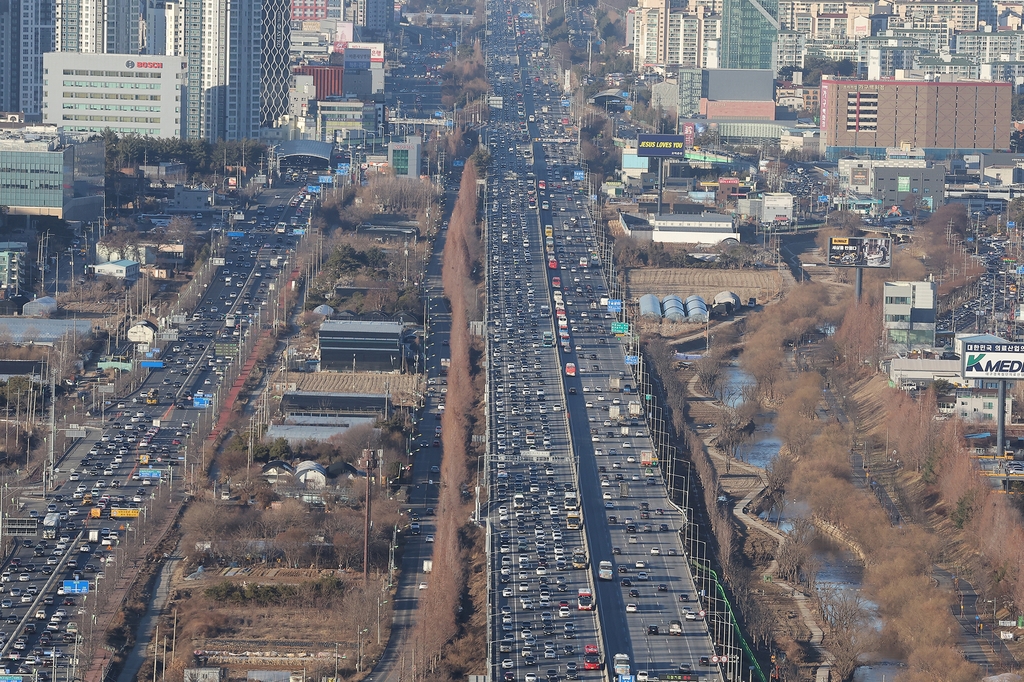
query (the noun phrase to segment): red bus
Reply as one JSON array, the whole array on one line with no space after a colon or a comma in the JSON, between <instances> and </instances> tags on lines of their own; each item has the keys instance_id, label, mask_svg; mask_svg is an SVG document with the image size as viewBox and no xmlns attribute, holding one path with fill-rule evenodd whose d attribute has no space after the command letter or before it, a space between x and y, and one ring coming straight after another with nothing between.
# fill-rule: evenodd
<instances>
[{"instance_id":1,"label":"red bus","mask_svg":"<svg viewBox=\"0 0 1024 682\"><path fill-rule=\"evenodd\" d=\"M558 263L557 259L553 258L550 258L548 264L549 269L555 270L558 269Z\"/></svg>"},{"instance_id":2,"label":"red bus","mask_svg":"<svg viewBox=\"0 0 1024 682\"><path fill-rule=\"evenodd\" d=\"M566 363L565 368L565 374L570 377L576 376L576 367L574 363Z\"/></svg>"},{"instance_id":3,"label":"red bus","mask_svg":"<svg viewBox=\"0 0 1024 682\"><path fill-rule=\"evenodd\" d=\"M540 180L537 182L537 186L539 190L545 190L546 188L546 181L544 180Z\"/></svg>"},{"instance_id":4,"label":"red bus","mask_svg":"<svg viewBox=\"0 0 1024 682\"><path fill-rule=\"evenodd\" d=\"M559 288L561 287L561 283L560 278L559 276L556 276L552 278L552 286L555 288Z\"/></svg>"}]
</instances>

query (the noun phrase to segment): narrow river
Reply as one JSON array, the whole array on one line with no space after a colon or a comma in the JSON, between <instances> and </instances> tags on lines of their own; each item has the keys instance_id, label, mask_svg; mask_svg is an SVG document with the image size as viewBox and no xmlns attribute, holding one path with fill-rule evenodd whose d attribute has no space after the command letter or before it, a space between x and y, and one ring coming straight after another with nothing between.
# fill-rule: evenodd
<instances>
[{"instance_id":1,"label":"narrow river","mask_svg":"<svg viewBox=\"0 0 1024 682\"><path fill-rule=\"evenodd\" d=\"M814 541L813 549L820 568L817 575L817 583L855 592L861 592L863 579L863 567L855 556L826 536L820 536ZM758 413L755 419L756 426L751 438L737 449L737 458L746 463L763 469L780 451L781 441L774 433L773 412ZM864 662L854 674L853 682L890 682L903 671L903 662L892 658L884 653L865 655ZM742 401L743 388L752 383L752 378L736 366L727 366L724 372L726 387L725 395L734 396L733 405ZM772 522L785 532L791 525L791 520L806 512L806 506L797 500L787 500L780 520L772 516ZM875 605L862 594L861 597L871 614L871 626L881 630L882 622Z\"/></svg>"}]
</instances>

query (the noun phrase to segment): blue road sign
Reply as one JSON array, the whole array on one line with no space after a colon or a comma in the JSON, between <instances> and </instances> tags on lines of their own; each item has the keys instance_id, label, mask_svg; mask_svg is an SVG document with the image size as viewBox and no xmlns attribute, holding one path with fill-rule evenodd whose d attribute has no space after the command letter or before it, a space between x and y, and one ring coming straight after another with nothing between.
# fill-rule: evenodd
<instances>
[{"instance_id":1,"label":"blue road sign","mask_svg":"<svg viewBox=\"0 0 1024 682\"><path fill-rule=\"evenodd\" d=\"M573 177L573 181L585 181L585 172L582 170L574 170Z\"/></svg>"},{"instance_id":2,"label":"blue road sign","mask_svg":"<svg viewBox=\"0 0 1024 682\"><path fill-rule=\"evenodd\" d=\"M244 238L246 233L238 231L231 231L226 233L229 238Z\"/></svg>"},{"instance_id":3,"label":"blue road sign","mask_svg":"<svg viewBox=\"0 0 1024 682\"><path fill-rule=\"evenodd\" d=\"M624 105L624 111L628 112L633 110L633 106L631 105Z\"/></svg>"},{"instance_id":4,"label":"blue road sign","mask_svg":"<svg viewBox=\"0 0 1024 682\"><path fill-rule=\"evenodd\" d=\"M564 107L569 107L572 105L571 104L570 100L566 99L565 99L561 101L561 106Z\"/></svg>"},{"instance_id":5,"label":"blue road sign","mask_svg":"<svg viewBox=\"0 0 1024 682\"><path fill-rule=\"evenodd\" d=\"M138 473L140 478L144 478L157 479L161 478L162 474L161 470L157 469L139 469Z\"/></svg>"},{"instance_id":6,"label":"blue road sign","mask_svg":"<svg viewBox=\"0 0 1024 682\"><path fill-rule=\"evenodd\" d=\"M308 185L306 189L308 193L315 194L319 194L321 191L321 187L318 185Z\"/></svg>"},{"instance_id":7,"label":"blue road sign","mask_svg":"<svg viewBox=\"0 0 1024 682\"><path fill-rule=\"evenodd\" d=\"M445 126L448 128L453 128L454 126L454 121L450 120L448 120L445 122Z\"/></svg>"},{"instance_id":8,"label":"blue road sign","mask_svg":"<svg viewBox=\"0 0 1024 682\"><path fill-rule=\"evenodd\" d=\"M829 199L828 195L819 195L818 198L818 202L821 203L827 203Z\"/></svg>"},{"instance_id":9,"label":"blue road sign","mask_svg":"<svg viewBox=\"0 0 1024 682\"><path fill-rule=\"evenodd\" d=\"M631 94L627 91L622 91L621 93L621 97L626 98L628 98L630 95Z\"/></svg>"},{"instance_id":10,"label":"blue road sign","mask_svg":"<svg viewBox=\"0 0 1024 682\"><path fill-rule=\"evenodd\" d=\"M630 366L639 364L639 356L633 355L628 355L630 356L625 356L624 360L625 364Z\"/></svg>"},{"instance_id":11,"label":"blue road sign","mask_svg":"<svg viewBox=\"0 0 1024 682\"><path fill-rule=\"evenodd\" d=\"M159 368L163 368L165 364L161 361L142 361L140 364L141 367L154 369Z\"/></svg>"},{"instance_id":12,"label":"blue road sign","mask_svg":"<svg viewBox=\"0 0 1024 682\"><path fill-rule=\"evenodd\" d=\"M306 230L304 229L293 229L292 232L293 235L304 235L306 234Z\"/></svg>"},{"instance_id":13,"label":"blue road sign","mask_svg":"<svg viewBox=\"0 0 1024 682\"><path fill-rule=\"evenodd\" d=\"M85 580L63 580L63 587L66 594L85 594L89 593L89 581Z\"/></svg>"},{"instance_id":14,"label":"blue road sign","mask_svg":"<svg viewBox=\"0 0 1024 682\"><path fill-rule=\"evenodd\" d=\"M205 408L211 406L211 397L209 396L195 395L193 398L193 407L200 408Z\"/></svg>"},{"instance_id":15,"label":"blue road sign","mask_svg":"<svg viewBox=\"0 0 1024 682\"><path fill-rule=\"evenodd\" d=\"M347 163L339 163L337 167L337 172L342 175L349 175L351 171L351 164Z\"/></svg>"},{"instance_id":16,"label":"blue road sign","mask_svg":"<svg viewBox=\"0 0 1024 682\"><path fill-rule=\"evenodd\" d=\"M452 163L453 168L454 167L464 167L465 165L465 160L461 159L455 159Z\"/></svg>"},{"instance_id":17,"label":"blue road sign","mask_svg":"<svg viewBox=\"0 0 1024 682\"><path fill-rule=\"evenodd\" d=\"M444 118L444 112L439 110L438 110L434 112L434 118Z\"/></svg>"},{"instance_id":18,"label":"blue road sign","mask_svg":"<svg viewBox=\"0 0 1024 682\"><path fill-rule=\"evenodd\" d=\"M1018 266L1016 273L1020 275L1024 275L1024 266Z\"/></svg>"},{"instance_id":19,"label":"blue road sign","mask_svg":"<svg viewBox=\"0 0 1024 682\"><path fill-rule=\"evenodd\" d=\"M608 299L607 308L608 312L618 313L622 311L622 299Z\"/></svg>"},{"instance_id":20,"label":"blue road sign","mask_svg":"<svg viewBox=\"0 0 1024 682\"><path fill-rule=\"evenodd\" d=\"M318 175L318 180L321 185L328 184L333 184L333 176L329 175Z\"/></svg>"},{"instance_id":21,"label":"blue road sign","mask_svg":"<svg viewBox=\"0 0 1024 682\"><path fill-rule=\"evenodd\" d=\"M1014 221L1007 221L1007 227L1011 229L1015 228L1016 226L1016 222Z\"/></svg>"}]
</instances>

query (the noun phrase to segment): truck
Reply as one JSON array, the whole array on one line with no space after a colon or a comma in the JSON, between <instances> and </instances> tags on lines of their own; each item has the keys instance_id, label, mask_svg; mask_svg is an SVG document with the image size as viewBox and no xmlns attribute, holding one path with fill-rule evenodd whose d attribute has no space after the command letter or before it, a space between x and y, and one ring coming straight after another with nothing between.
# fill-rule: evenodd
<instances>
[{"instance_id":1,"label":"truck","mask_svg":"<svg viewBox=\"0 0 1024 682\"><path fill-rule=\"evenodd\" d=\"M441 358L440 363L440 367L442 376L447 376L450 366L451 362L450 358Z\"/></svg>"},{"instance_id":2,"label":"truck","mask_svg":"<svg viewBox=\"0 0 1024 682\"><path fill-rule=\"evenodd\" d=\"M577 510L568 511L566 519L566 526L568 530L579 530L582 526L582 519L580 511L577 508Z\"/></svg>"},{"instance_id":3,"label":"truck","mask_svg":"<svg viewBox=\"0 0 1024 682\"><path fill-rule=\"evenodd\" d=\"M563 500L564 508L567 510L574 510L579 508L579 499L577 491L568 491L564 493Z\"/></svg>"},{"instance_id":4,"label":"truck","mask_svg":"<svg viewBox=\"0 0 1024 682\"><path fill-rule=\"evenodd\" d=\"M159 390L155 388L149 390L146 396L146 405L157 405L159 401Z\"/></svg>"},{"instance_id":5,"label":"truck","mask_svg":"<svg viewBox=\"0 0 1024 682\"><path fill-rule=\"evenodd\" d=\"M631 665L629 655L622 653L616 653L613 658L613 669L616 675L630 675L631 671Z\"/></svg>"},{"instance_id":6,"label":"truck","mask_svg":"<svg viewBox=\"0 0 1024 682\"><path fill-rule=\"evenodd\" d=\"M602 580L613 580L613 569L611 561L601 561L599 564L598 578Z\"/></svg>"},{"instance_id":7,"label":"truck","mask_svg":"<svg viewBox=\"0 0 1024 682\"><path fill-rule=\"evenodd\" d=\"M629 498L629 484L626 482L621 482L619 485L619 498Z\"/></svg>"},{"instance_id":8,"label":"truck","mask_svg":"<svg viewBox=\"0 0 1024 682\"><path fill-rule=\"evenodd\" d=\"M547 106L542 106L542 113L547 114L549 111L549 107Z\"/></svg>"},{"instance_id":9,"label":"truck","mask_svg":"<svg viewBox=\"0 0 1024 682\"><path fill-rule=\"evenodd\" d=\"M43 533L42 535L44 539L55 539L60 526L60 516L59 512L52 512L46 514L43 520Z\"/></svg>"},{"instance_id":10,"label":"truck","mask_svg":"<svg viewBox=\"0 0 1024 682\"><path fill-rule=\"evenodd\" d=\"M629 401L628 406L628 412L630 417L638 417L643 414L642 409L641 403L637 401Z\"/></svg>"},{"instance_id":11,"label":"truck","mask_svg":"<svg viewBox=\"0 0 1024 682\"><path fill-rule=\"evenodd\" d=\"M275 256L270 259L269 264L270 262L270 267L274 268L278 267L281 261L280 257Z\"/></svg>"},{"instance_id":12,"label":"truck","mask_svg":"<svg viewBox=\"0 0 1024 682\"><path fill-rule=\"evenodd\" d=\"M99 531L98 529L88 530L88 543L100 543L100 538Z\"/></svg>"},{"instance_id":13,"label":"truck","mask_svg":"<svg viewBox=\"0 0 1024 682\"><path fill-rule=\"evenodd\" d=\"M609 419L612 421L617 421L620 417L620 405L613 405L615 404L609 406Z\"/></svg>"},{"instance_id":14,"label":"truck","mask_svg":"<svg viewBox=\"0 0 1024 682\"><path fill-rule=\"evenodd\" d=\"M229 329L233 329L236 324L236 316L233 314L227 314L225 317L225 327Z\"/></svg>"},{"instance_id":15,"label":"truck","mask_svg":"<svg viewBox=\"0 0 1024 682\"><path fill-rule=\"evenodd\" d=\"M431 559L424 559L422 568L423 572L428 574L432 572L433 563Z\"/></svg>"}]
</instances>

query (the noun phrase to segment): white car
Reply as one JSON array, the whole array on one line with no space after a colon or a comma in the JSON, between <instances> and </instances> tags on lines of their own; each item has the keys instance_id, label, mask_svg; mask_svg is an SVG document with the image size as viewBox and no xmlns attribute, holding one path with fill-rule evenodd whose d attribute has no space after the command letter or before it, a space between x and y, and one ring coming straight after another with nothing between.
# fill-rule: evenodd
<instances>
[{"instance_id":1,"label":"white car","mask_svg":"<svg viewBox=\"0 0 1024 682\"><path fill-rule=\"evenodd\" d=\"M638 605L635 603L628 603L626 606L626 612L629 613L634 613L638 612Z\"/></svg>"},{"instance_id":2,"label":"white car","mask_svg":"<svg viewBox=\"0 0 1024 682\"><path fill-rule=\"evenodd\" d=\"M418 587L419 590L422 590L427 589L427 583L425 582L421 582Z\"/></svg>"},{"instance_id":3,"label":"white car","mask_svg":"<svg viewBox=\"0 0 1024 682\"><path fill-rule=\"evenodd\" d=\"M425 542L429 543L433 543L434 541L434 536L431 534L427 534L425 537Z\"/></svg>"}]
</instances>

